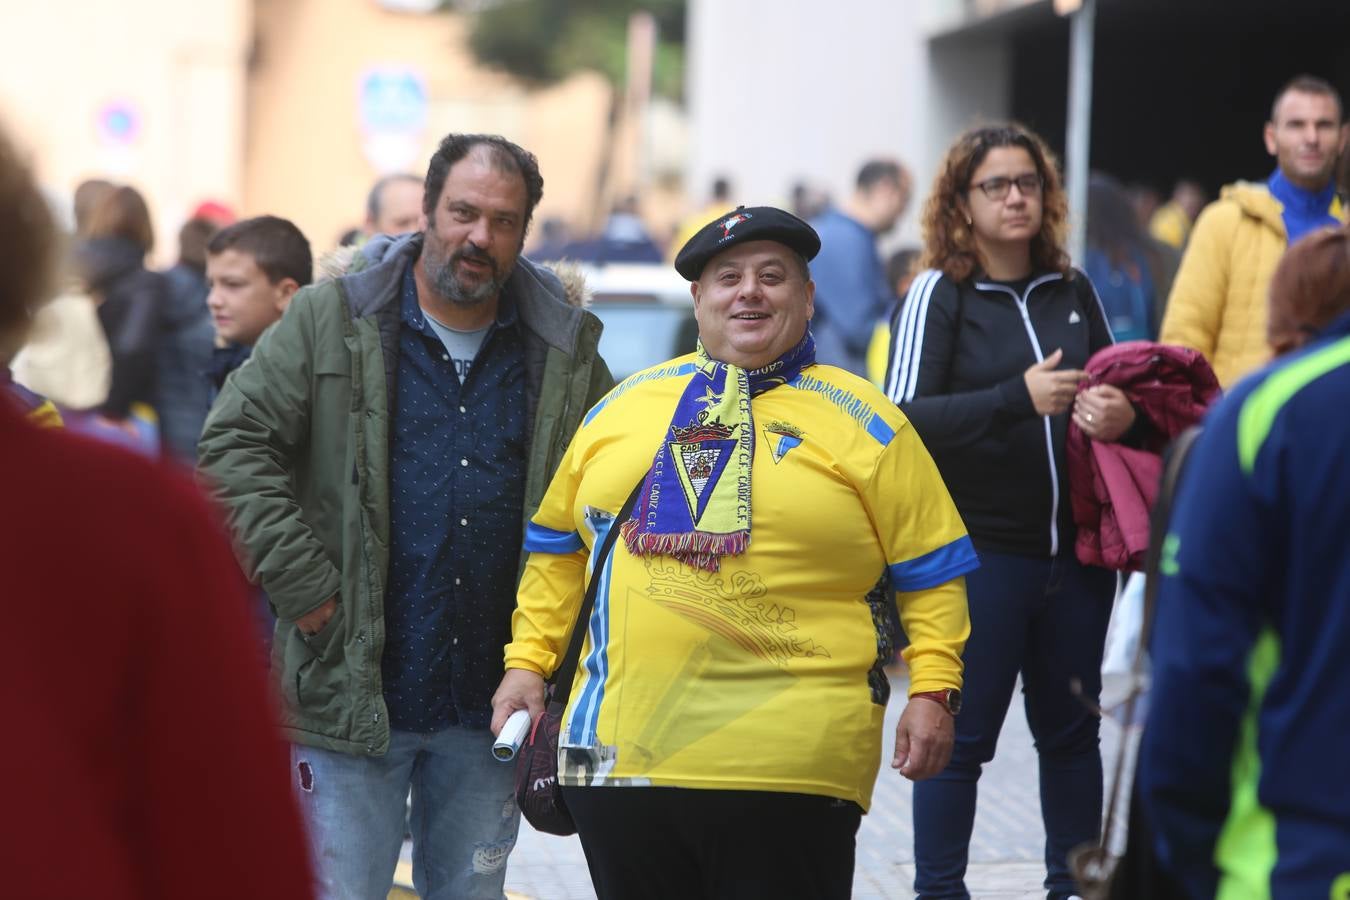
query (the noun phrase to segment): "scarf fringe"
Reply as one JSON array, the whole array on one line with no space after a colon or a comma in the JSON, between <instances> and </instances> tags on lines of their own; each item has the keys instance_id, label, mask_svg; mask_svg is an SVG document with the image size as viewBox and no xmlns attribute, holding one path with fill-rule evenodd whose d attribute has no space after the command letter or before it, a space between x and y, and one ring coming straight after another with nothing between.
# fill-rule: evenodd
<instances>
[{"instance_id":1,"label":"scarf fringe","mask_svg":"<svg viewBox=\"0 0 1350 900\"><path fill-rule=\"evenodd\" d=\"M661 534L639 532L637 522L631 519L621 524L621 534L631 555L649 557L655 555L669 556L695 568L710 572L720 571L720 557L742 555L748 548L751 539L749 533L712 534L701 532L673 533Z\"/></svg>"}]
</instances>

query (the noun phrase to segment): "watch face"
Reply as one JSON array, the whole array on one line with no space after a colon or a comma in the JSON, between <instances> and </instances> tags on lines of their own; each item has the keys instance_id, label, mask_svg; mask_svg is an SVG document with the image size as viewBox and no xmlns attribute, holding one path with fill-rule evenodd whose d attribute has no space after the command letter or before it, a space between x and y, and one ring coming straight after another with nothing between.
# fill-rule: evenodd
<instances>
[{"instance_id":1,"label":"watch face","mask_svg":"<svg viewBox=\"0 0 1350 900\"><path fill-rule=\"evenodd\" d=\"M947 703L949 710L954 716L961 712L962 704L962 694L960 690L950 688L947 692Z\"/></svg>"}]
</instances>

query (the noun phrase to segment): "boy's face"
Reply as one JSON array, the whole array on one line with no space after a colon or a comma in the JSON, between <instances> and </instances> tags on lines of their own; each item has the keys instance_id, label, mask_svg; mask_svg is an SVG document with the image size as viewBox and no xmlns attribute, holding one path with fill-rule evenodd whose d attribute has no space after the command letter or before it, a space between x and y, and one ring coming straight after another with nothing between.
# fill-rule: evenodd
<instances>
[{"instance_id":1,"label":"boy's face","mask_svg":"<svg viewBox=\"0 0 1350 900\"><path fill-rule=\"evenodd\" d=\"M210 292L207 299L218 339L252 347L264 330L280 318L298 286L294 279L284 278L273 284L251 255L232 249L226 249L220 253L208 255L206 271Z\"/></svg>"}]
</instances>

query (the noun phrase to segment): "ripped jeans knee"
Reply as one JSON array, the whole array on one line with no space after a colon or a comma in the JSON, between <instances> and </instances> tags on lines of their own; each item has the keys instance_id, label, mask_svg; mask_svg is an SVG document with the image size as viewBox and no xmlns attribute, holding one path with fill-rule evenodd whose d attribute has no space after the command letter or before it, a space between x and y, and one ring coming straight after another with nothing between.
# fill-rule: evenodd
<instances>
[{"instance_id":1,"label":"ripped jeans knee","mask_svg":"<svg viewBox=\"0 0 1350 900\"><path fill-rule=\"evenodd\" d=\"M498 873L505 865L510 853L515 845L515 837L507 840L489 844L477 844L472 855L472 867L475 875L493 875Z\"/></svg>"}]
</instances>

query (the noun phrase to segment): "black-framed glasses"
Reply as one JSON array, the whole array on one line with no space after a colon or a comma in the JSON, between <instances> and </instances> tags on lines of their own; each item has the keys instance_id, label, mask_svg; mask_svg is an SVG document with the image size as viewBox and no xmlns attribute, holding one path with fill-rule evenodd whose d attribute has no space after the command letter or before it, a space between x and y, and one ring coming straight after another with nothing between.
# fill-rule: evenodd
<instances>
[{"instance_id":1,"label":"black-framed glasses","mask_svg":"<svg viewBox=\"0 0 1350 900\"><path fill-rule=\"evenodd\" d=\"M1024 197L1040 196L1043 185L1043 178L1037 173L1028 173L1012 178L997 176L972 185L971 188L979 188L989 200L997 202L1005 200L1014 184Z\"/></svg>"}]
</instances>

